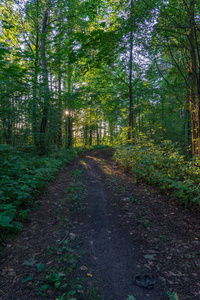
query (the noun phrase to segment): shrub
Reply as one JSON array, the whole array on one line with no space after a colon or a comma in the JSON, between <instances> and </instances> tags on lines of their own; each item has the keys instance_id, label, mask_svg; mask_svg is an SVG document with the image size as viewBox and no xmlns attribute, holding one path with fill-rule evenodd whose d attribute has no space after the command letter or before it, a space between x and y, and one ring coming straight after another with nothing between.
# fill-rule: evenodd
<instances>
[{"instance_id":1,"label":"shrub","mask_svg":"<svg viewBox=\"0 0 200 300\"><path fill-rule=\"evenodd\" d=\"M196 157L189 161L186 161L183 155L178 152L170 141L164 141L159 145L155 145L152 141L148 141L144 136L137 139L137 144L125 146L118 148L114 156L119 165L123 168L130 171L138 178L143 180L149 184L154 185L159 185L160 189L170 190L174 196L178 197L182 203L186 204L193 203L200 205L200 160Z\"/></svg>"}]
</instances>

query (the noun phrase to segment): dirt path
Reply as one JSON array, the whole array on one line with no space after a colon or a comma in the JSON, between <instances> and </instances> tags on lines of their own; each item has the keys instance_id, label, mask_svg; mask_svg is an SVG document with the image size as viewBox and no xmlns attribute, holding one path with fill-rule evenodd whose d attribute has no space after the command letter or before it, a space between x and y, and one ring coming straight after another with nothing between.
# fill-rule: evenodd
<instances>
[{"instance_id":1,"label":"dirt path","mask_svg":"<svg viewBox=\"0 0 200 300\"><path fill-rule=\"evenodd\" d=\"M45 193L37 200L43 205L32 213L32 218L25 226L23 232L15 239L7 242L1 257L0 274L0 300L18 300L61 299L95 300L99 299L108 300L127 300L129 295L134 296L136 300L166 300L170 297L165 293L175 291L179 295L179 299L200 299L200 278L199 269L200 265L199 244L200 237L199 224L200 219L198 213L183 210L168 196L161 195L157 189L135 183L135 179L121 170L111 158L113 152L111 148L87 153L63 170L49 186ZM66 288L69 292L69 281L75 286L74 278L86 278L79 289L80 282L66 295L62 298L64 288L60 288L65 272L71 273L65 280ZM145 275L156 280L152 290L134 285L135 277L143 275L138 278L140 284ZM83 170L79 179L76 191L73 176L79 170ZM72 203L78 203L75 196L76 192L81 195L82 201L80 206ZM51 277L51 281L42 297L41 288L48 283ZM44 271L38 270L37 264L44 266ZM81 188L79 181L83 182L85 186L84 192ZM59 274L60 278L56 281L52 274ZM54 254L46 250L54 248ZM80 289L73 297L74 291ZM68 261L66 257L71 257Z\"/></svg>"},{"instance_id":2,"label":"dirt path","mask_svg":"<svg viewBox=\"0 0 200 300\"><path fill-rule=\"evenodd\" d=\"M89 156L84 160L86 170L85 174L86 178L86 202L88 206L83 219L83 226L79 227L77 233L82 239L82 243L81 250L85 250L85 254L82 258L82 262L90 266L92 274L95 274L95 277L100 279L105 300L126 300L129 295L134 295L138 299L153 299L162 300L167 299L163 287L158 284L157 288L153 290L149 290L142 288L133 285L133 280L137 274L137 265L141 259L141 253L136 242L128 234L122 225L123 216L112 200L112 196L109 191L105 186L104 179L96 161L94 157Z\"/></svg>"}]
</instances>

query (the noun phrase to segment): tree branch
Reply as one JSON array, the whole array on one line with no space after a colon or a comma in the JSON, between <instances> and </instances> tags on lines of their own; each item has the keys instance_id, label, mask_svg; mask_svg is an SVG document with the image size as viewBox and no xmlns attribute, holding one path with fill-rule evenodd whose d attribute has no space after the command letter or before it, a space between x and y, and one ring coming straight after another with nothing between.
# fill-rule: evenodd
<instances>
[{"instance_id":1,"label":"tree branch","mask_svg":"<svg viewBox=\"0 0 200 300\"><path fill-rule=\"evenodd\" d=\"M114 67L111 65L110 66L114 71L114 73L115 71L118 76L122 81L123 82L128 86L130 85L121 77L121 75L117 72L119 71L116 71Z\"/></svg>"},{"instance_id":2,"label":"tree branch","mask_svg":"<svg viewBox=\"0 0 200 300\"><path fill-rule=\"evenodd\" d=\"M172 58L172 59L174 62L176 66L183 78L188 88L190 88L187 82L186 78L181 69L179 65L175 59L173 53L172 53L168 38L167 36L167 42L170 54Z\"/></svg>"}]
</instances>

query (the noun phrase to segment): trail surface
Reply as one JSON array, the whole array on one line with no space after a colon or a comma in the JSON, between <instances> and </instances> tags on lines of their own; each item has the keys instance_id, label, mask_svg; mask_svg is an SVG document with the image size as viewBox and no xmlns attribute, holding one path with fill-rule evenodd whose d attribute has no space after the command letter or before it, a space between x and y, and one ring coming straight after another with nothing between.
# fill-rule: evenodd
<instances>
[{"instance_id":1,"label":"trail surface","mask_svg":"<svg viewBox=\"0 0 200 300\"><path fill-rule=\"evenodd\" d=\"M33 212L30 221L24 225L24 231L15 238L5 243L5 248L2 254L0 269L0 300L19 300L60 299L61 295L55 288L49 288L44 297L38 291L38 285L32 279L22 284L22 280L30 276L34 278L39 277L42 281L42 276L36 268L36 264L41 263L45 265L45 270L51 268L55 269L63 265L64 261L57 262L47 253L46 249L74 237L77 245L77 254L80 258L78 264L78 276L87 278L84 289L97 288L97 292L86 297L82 294L74 296L79 300L97 300L101 294L103 300L127 300L129 296L134 296L136 300L166 300L170 298L165 293L175 291L181 299L200 299L200 275L198 270L200 265L199 248L199 213L185 211L169 196L161 195L158 189L139 183L129 174L122 171L112 159L113 149L108 149L91 151L84 154L73 163L64 168L41 196L36 200L42 205ZM73 214L70 209L70 202L65 201L65 205L60 206L69 190L72 174L78 170L82 170L81 180L85 186L85 191L81 196L83 209L73 208ZM144 284L144 275L148 278L153 278L153 289L149 289L136 285L135 279L138 278L139 284Z\"/></svg>"},{"instance_id":2,"label":"trail surface","mask_svg":"<svg viewBox=\"0 0 200 300\"><path fill-rule=\"evenodd\" d=\"M83 222L81 228L77 225L77 233L82 239L81 249L86 253L82 258L83 263L86 263L91 269L91 273L95 274L95 277L100 279L104 296L103 299L108 300L126 300L129 295L133 295L137 299L152 299L163 300L167 298L163 288L158 284L156 289L148 290L144 288L138 287L133 284L134 279L137 274L137 266L141 259L142 255L137 243L122 226L123 218L122 212L117 208L116 203L109 190L105 185L105 179L98 165L98 160L92 156L87 156L84 160L85 163L86 201L88 207L84 215L80 217Z\"/></svg>"}]
</instances>

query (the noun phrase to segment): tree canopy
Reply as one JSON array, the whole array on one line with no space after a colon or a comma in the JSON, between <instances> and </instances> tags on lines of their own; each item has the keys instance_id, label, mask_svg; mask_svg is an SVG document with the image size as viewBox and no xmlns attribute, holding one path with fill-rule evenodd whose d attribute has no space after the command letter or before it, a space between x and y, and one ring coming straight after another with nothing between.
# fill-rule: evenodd
<instances>
[{"instance_id":1,"label":"tree canopy","mask_svg":"<svg viewBox=\"0 0 200 300\"><path fill-rule=\"evenodd\" d=\"M0 74L1 87L0 92L1 103L0 114L0 142L16 146L32 145L40 154L44 154L51 147L70 147L74 145L88 145L119 142L120 137L129 143L133 143L139 131L158 142L167 139L178 143L185 151L191 146L192 155L200 155L199 122L200 67L200 17L200 4L193 0L166 1L134 0L127 1L113 0L64 0L27 0L22 1L4 0L1 5L0 62L1 67Z\"/></svg>"}]
</instances>

